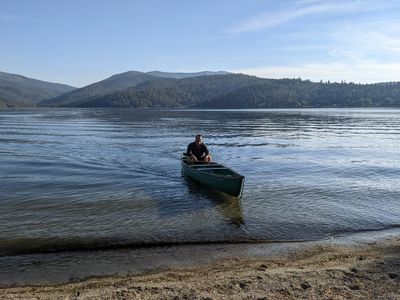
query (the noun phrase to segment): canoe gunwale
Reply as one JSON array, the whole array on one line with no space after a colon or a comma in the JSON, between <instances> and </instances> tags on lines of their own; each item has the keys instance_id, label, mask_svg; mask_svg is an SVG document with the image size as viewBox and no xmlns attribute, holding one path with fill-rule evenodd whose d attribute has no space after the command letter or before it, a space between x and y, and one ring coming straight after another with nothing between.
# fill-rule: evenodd
<instances>
[{"instance_id":1,"label":"canoe gunwale","mask_svg":"<svg viewBox=\"0 0 400 300\"><path fill-rule=\"evenodd\" d=\"M196 172L201 172L207 174L207 173L211 175L210 176L214 177L218 177L228 179L243 179L244 177L244 176L239 174L231 169L227 167L225 167L223 168L232 172L232 175L227 175L217 174L209 172L207 172L207 169L204 169L200 170L196 168L192 168L191 165L188 164L182 161L182 165L186 168L187 168ZM212 170L211 167L210 170Z\"/></svg>"},{"instance_id":2,"label":"canoe gunwale","mask_svg":"<svg viewBox=\"0 0 400 300\"><path fill-rule=\"evenodd\" d=\"M184 155L181 157L182 172L184 176L190 179L197 182L202 185L207 186L211 188L219 190L234 197L241 198L244 182L245 177L241 175L229 168L218 163L214 162L210 164L188 164ZM229 171L232 174L227 175L210 172L214 166L222 167L225 170ZM200 169L195 167L199 166ZM209 171L206 169L209 168Z\"/></svg>"}]
</instances>

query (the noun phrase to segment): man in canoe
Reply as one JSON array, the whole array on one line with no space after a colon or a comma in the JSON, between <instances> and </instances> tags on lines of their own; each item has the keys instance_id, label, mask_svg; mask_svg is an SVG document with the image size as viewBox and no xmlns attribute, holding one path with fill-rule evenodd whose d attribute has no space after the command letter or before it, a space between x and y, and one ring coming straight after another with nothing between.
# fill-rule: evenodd
<instances>
[{"instance_id":1,"label":"man in canoe","mask_svg":"<svg viewBox=\"0 0 400 300\"><path fill-rule=\"evenodd\" d=\"M203 142L203 139L201 134L197 134L195 138L195 141L189 144L187 148L188 162L191 163L201 162L210 163L211 161L211 156L207 147Z\"/></svg>"}]
</instances>

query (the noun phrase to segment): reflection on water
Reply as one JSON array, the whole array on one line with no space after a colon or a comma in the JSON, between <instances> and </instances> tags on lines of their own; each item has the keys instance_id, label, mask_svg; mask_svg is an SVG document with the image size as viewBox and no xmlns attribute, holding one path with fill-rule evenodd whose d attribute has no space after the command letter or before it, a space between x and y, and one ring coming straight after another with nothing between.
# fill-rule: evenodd
<instances>
[{"instance_id":1,"label":"reflection on water","mask_svg":"<svg viewBox=\"0 0 400 300\"><path fill-rule=\"evenodd\" d=\"M210 200L210 204L214 206L220 212L222 216L227 222L235 226L239 227L244 224L243 215L241 205L241 199L237 198L219 191L206 188L195 183L188 179L186 181L190 194L205 195Z\"/></svg>"},{"instance_id":2,"label":"reflection on water","mask_svg":"<svg viewBox=\"0 0 400 300\"><path fill-rule=\"evenodd\" d=\"M387 228L400 224L399 180L400 168L399 158L400 110L363 109L357 110L346 109L193 111L38 109L0 112L0 254L8 254L81 248L96 249L105 247L178 243L233 242L254 240L273 241L322 239L343 232ZM247 177L241 201L216 191L211 191L190 182L181 177L179 156L198 131L202 133L216 161L226 164Z\"/></svg>"}]
</instances>

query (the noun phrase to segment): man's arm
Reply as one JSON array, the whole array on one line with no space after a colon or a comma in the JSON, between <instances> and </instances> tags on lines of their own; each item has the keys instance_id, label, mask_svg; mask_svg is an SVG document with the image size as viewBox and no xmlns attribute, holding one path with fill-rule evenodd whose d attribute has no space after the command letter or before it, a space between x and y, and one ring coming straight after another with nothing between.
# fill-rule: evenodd
<instances>
[{"instance_id":1,"label":"man's arm","mask_svg":"<svg viewBox=\"0 0 400 300\"><path fill-rule=\"evenodd\" d=\"M205 156L209 155L209 151L206 145L204 144L203 143L204 148L203 151L205 155Z\"/></svg>"}]
</instances>

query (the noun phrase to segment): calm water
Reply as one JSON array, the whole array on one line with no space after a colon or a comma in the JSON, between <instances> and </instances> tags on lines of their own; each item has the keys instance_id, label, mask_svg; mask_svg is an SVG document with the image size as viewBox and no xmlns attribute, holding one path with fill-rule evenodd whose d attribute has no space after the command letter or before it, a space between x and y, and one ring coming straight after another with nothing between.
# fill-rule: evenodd
<instances>
[{"instance_id":1,"label":"calm water","mask_svg":"<svg viewBox=\"0 0 400 300\"><path fill-rule=\"evenodd\" d=\"M345 233L395 227L400 225L400 110L359 109L355 110L336 109L233 111L153 111L131 110L40 110L0 111L0 255L71 249L99 249L109 247L182 243L315 240ZM179 156L198 132L202 132L215 160L226 164L246 177L243 199L239 200L217 192L207 191L181 177Z\"/></svg>"}]
</instances>

